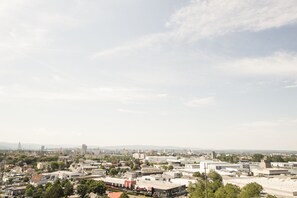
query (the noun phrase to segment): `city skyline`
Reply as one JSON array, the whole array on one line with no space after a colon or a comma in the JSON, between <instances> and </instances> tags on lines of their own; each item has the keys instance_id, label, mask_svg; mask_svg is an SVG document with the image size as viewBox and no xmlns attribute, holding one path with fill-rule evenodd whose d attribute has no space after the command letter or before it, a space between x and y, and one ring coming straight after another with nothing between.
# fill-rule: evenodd
<instances>
[{"instance_id":1,"label":"city skyline","mask_svg":"<svg viewBox=\"0 0 297 198\"><path fill-rule=\"evenodd\" d=\"M297 61L297 3L293 0L252 0L247 2L237 1L210 0L118 1L21 1L0 1L0 120L1 141L43 144L58 144L111 146L122 145L142 145L171 146L210 149L250 149L297 150L295 140L297 136Z\"/></svg>"}]
</instances>

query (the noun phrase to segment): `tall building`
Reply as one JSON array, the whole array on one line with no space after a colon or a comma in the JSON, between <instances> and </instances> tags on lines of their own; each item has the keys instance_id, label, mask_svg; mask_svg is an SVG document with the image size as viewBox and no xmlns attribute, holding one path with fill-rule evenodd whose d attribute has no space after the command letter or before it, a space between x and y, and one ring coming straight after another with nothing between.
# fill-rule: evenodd
<instances>
[{"instance_id":1,"label":"tall building","mask_svg":"<svg viewBox=\"0 0 297 198\"><path fill-rule=\"evenodd\" d=\"M18 149L19 151L22 150L21 143L19 141L18 145Z\"/></svg>"},{"instance_id":2,"label":"tall building","mask_svg":"<svg viewBox=\"0 0 297 198\"><path fill-rule=\"evenodd\" d=\"M210 151L210 155L211 159L216 159L216 154L213 150L211 153Z\"/></svg>"},{"instance_id":3,"label":"tall building","mask_svg":"<svg viewBox=\"0 0 297 198\"><path fill-rule=\"evenodd\" d=\"M83 155L85 155L87 151L87 145L86 144L82 144L81 153Z\"/></svg>"},{"instance_id":4,"label":"tall building","mask_svg":"<svg viewBox=\"0 0 297 198\"><path fill-rule=\"evenodd\" d=\"M41 154L44 154L45 146L43 144L41 147Z\"/></svg>"}]
</instances>

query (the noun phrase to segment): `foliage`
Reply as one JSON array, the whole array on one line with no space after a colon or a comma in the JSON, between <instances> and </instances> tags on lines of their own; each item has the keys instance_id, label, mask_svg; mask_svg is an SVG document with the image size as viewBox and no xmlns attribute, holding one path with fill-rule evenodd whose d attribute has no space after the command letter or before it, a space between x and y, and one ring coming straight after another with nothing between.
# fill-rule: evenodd
<instances>
[{"instance_id":1,"label":"foliage","mask_svg":"<svg viewBox=\"0 0 297 198\"><path fill-rule=\"evenodd\" d=\"M81 184L77 186L77 192L80 196L82 198L86 197L85 196L88 192L88 185L84 184Z\"/></svg>"},{"instance_id":2,"label":"foliage","mask_svg":"<svg viewBox=\"0 0 297 198\"><path fill-rule=\"evenodd\" d=\"M103 181L85 180L81 180L80 183L77 188L77 192L81 197L85 197L86 194L91 192L96 193L96 194L101 195L105 194L106 188L106 187Z\"/></svg>"},{"instance_id":3,"label":"foliage","mask_svg":"<svg viewBox=\"0 0 297 198\"><path fill-rule=\"evenodd\" d=\"M88 189L89 187L88 191L91 192L101 195L103 195L105 193L106 189L105 185L103 181L98 181L90 180L89 184L88 185Z\"/></svg>"},{"instance_id":4,"label":"foliage","mask_svg":"<svg viewBox=\"0 0 297 198\"><path fill-rule=\"evenodd\" d=\"M67 196L72 195L74 191L73 186L68 180L64 185L64 195Z\"/></svg>"},{"instance_id":5,"label":"foliage","mask_svg":"<svg viewBox=\"0 0 297 198\"><path fill-rule=\"evenodd\" d=\"M226 184L226 185L219 188L215 193L215 198L237 198L240 192L240 188L238 186L231 184Z\"/></svg>"},{"instance_id":6,"label":"foliage","mask_svg":"<svg viewBox=\"0 0 297 198\"><path fill-rule=\"evenodd\" d=\"M205 178L202 177L198 178L197 182L195 184L191 184L188 189L189 195L190 198L206 197L205 193L207 192L209 198L244 198L259 197L262 190L264 190L262 186L254 182L255 183L250 183L245 186L241 189L237 186L232 184L227 184L224 186L223 184L221 175L214 171L210 171L207 176L208 178L205 182ZM205 188L207 184L207 191ZM270 197L268 198L272 198L274 197Z\"/></svg>"},{"instance_id":7,"label":"foliage","mask_svg":"<svg viewBox=\"0 0 297 198\"><path fill-rule=\"evenodd\" d=\"M230 155L222 154L218 157L217 157L219 160L224 161L231 163L237 163L239 161L239 157L236 155Z\"/></svg>"},{"instance_id":8,"label":"foliage","mask_svg":"<svg viewBox=\"0 0 297 198\"><path fill-rule=\"evenodd\" d=\"M268 194L266 197L267 198L278 198L276 196Z\"/></svg>"},{"instance_id":9,"label":"foliage","mask_svg":"<svg viewBox=\"0 0 297 198\"><path fill-rule=\"evenodd\" d=\"M261 160L262 158L263 160L264 155L260 154L254 154L252 157L252 161L255 162L260 162Z\"/></svg>"},{"instance_id":10,"label":"foliage","mask_svg":"<svg viewBox=\"0 0 297 198\"><path fill-rule=\"evenodd\" d=\"M129 198L128 194L125 192L123 192L120 197L121 198Z\"/></svg>"},{"instance_id":11,"label":"foliage","mask_svg":"<svg viewBox=\"0 0 297 198\"><path fill-rule=\"evenodd\" d=\"M257 183L255 182L253 182L248 184L243 187L241 193L239 195L240 198L253 197L259 197L261 192L263 189L263 187Z\"/></svg>"},{"instance_id":12,"label":"foliage","mask_svg":"<svg viewBox=\"0 0 297 198\"><path fill-rule=\"evenodd\" d=\"M57 198L59 197L63 197L64 193L63 188L61 186L59 182L55 182L53 185L47 188L45 194L44 193L44 198L48 198L57 197Z\"/></svg>"},{"instance_id":13,"label":"foliage","mask_svg":"<svg viewBox=\"0 0 297 198\"><path fill-rule=\"evenodd\" d=\"M199 177L200 178L201 177L201 173L199 172L194 172L192 176L195 177Z\"/></svg>"},{"instance_id":14,"label":"foliage","mask_svg":"<svg viewBox=\"0 0 297 198\"><path fill-rule=\"evenodd\" d=\"M119 172L119 170L114 168L111 168L109 171L109 175L114 176L118 174Z\"/></svg>"},{"instance_id":15,"label":"foliage","mask_svg":"<svg viewBox=\"0 0 297 198\"><path fill-rule=\"evenodd\" d=\"M25 195L29 197L32 197L34 193L35 188L34 187L34 186L30 184L26 186Z\"/></svg>"}]
</instances>

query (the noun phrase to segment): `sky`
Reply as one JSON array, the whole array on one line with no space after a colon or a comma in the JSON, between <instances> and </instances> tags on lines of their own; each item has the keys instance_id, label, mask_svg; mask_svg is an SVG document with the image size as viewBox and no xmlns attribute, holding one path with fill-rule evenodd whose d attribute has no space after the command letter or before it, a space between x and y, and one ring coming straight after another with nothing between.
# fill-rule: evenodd
<instances>
[{"instance_id":1,"label":"sky","mask_svg":"<svg viewBox=\"0 0 297 198\"><path fill-rule=\"evenodd\" d=\"M229 0L104 0L43 0L0 0L0 141L45 144L84 144L98 146L135 145L147 145L189 147L205 149L256 149L297 150L297 0L251 0L247 1Z\"/></svg>"}]
</instances>

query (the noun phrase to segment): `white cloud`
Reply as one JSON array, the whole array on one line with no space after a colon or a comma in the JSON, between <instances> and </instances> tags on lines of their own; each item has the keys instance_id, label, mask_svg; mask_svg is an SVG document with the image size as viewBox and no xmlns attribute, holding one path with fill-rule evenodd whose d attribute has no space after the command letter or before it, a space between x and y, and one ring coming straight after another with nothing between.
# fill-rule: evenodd
<instances>
[{"instance_id":1,"label":"white cloud","mask_svg":"<svg viewBox=\"0 0 297 198\"><path fill-rule=\"evenodd\" d=\"M181 38L188 38L191 40L198 40L202 38L221 35L232 32L251 31L260 31L266 29L280 27L297 21L297 5L295 0L288 0L284 1L276 0L251 0L247 1L229 0L228 1L222 0L195 0L189 5L181 9L174 14L168 24L168 26L173 28L176 35Z\"/></svg>"},{"instance_id":2,"label":"white cloud","mask_svg":"<svg viewBox=\"0 0 297 198\"><path fill-rule=\"evenodd\" d=\"M148 112L142 111L133 110L129 109L124 109L120 108L116 110L119 112L127 113L136 114L145 114Z\"/></svg>"},{"instance_id":3,"label":"white cloud","mask_svg":"<svg viewBox=\"0 0 297 198\"><path fill-rule=\"evenodd\" d=\"M243 123L238 129L241 131L260 132L263 133L267 133L278 132L276 133L285 132L294 132L297 126L297 119L281 118L283 119L272 120L256 121L248 123Z\"/></svg>"},{"instance_id":4,"label":"white cloud","mask_svg":"<svg viewBox=\"0 0 297 198\"><path fill-rule=\"evenodd\" d=\"M135 53L139 50L153 47L156 48L161 43L168 41L170 33L160 33L158 34L153 34L145 36L135 41L113 48L97 52L97 53L92 56L92 60L93 59L104 57L111 57L115 54L126 54Z\"/></svg>"},{"instance_id":5,"label":"white cloud","mask_svg":"<svg viewBox=\"0 0 297 198\"><path fill-rule=\"evenodd\" d=\"M211 106L215 105L216 102L214 97L212 95L211 97L197 98L196 98L185 103L186 106L193 107L200 107Z\"/></svg>"},{"instance_id":6,"label":"white cloud","mask_svg":"<svg viewBox=\"0 0 297 198\"><path fill-rule=\"evenodd\" d=\"M126 44L109 49L97 52L93 57L94 58L109 57L116 54L132 53L138 50L151 47L156 48L158 45L171 42L180 42L178 41L194 42L201 39L223 35L229 33L235 32L250 31L255 32L267 29L280 27L297 22L297 5L295 0L288 0L284 1L276 0L251 0L247 1L229 0L194 0L189 5L180 9L173 14L166 25L170 31L147 35L139 39Z\"/></svg>"},{"instance_id":7,"label":"white cloud","mask_svg":"<svg viewBox=\"0 0 297 198\"><path fill-rule=\"evenodd\" d=\"M32 0L25 1L14 0L10 1L0 1L0 39L1 43L0 48L0 52L5 51L9 52L10 59L14 59L29 52L35 52L43 48L49 49L48 48L54 39L52 33L58 30L61 31L61 30L77 26L80 22L76 15L72 13L53 11L47 3L46 1L30 1Z\"/></svg>"},{"instance_id":8,"label":"white cloud","mask_svg":"<svg viewBox=\"0 0 297 198\"><path fill-rule=\"evenodd\" d=\"M271 56L258 58L245 58L237 60L235 60L222 64L220 67L229 72L235 73L236 74L259 75L265 75L288 76L296 76L297 74L297 55L283 52L279 52Z\"/></svg>"},{"instance_id":9,"label":"white cloud","mask_svg":"<svg viewBox=\"0 0 297 198\"><path fill-rule=\"evenodd\" d=\"M141 88L133 87L85 87L69 88L59 89L54 91L48 90L43 90L25 87L21 85L15 85L13 86L0 86L0 95L8 97L21 98L35 99L50 100L60 100L83 101L105 101L120 102L122 103L138 101L156 100L164 98L168 95L167 94L159 93Z\"/></svg>"},{"instance_id":10,"label":"white cloud","mask_svg":"<svg viewBox=\"0 0 297 198\"><path fill-rule=\"evenodd\" d=\"M285 86L284 88L289 88L287 89L292 88L297 88L297 81L293 83Z\"/></svg>"}]
</instances>

